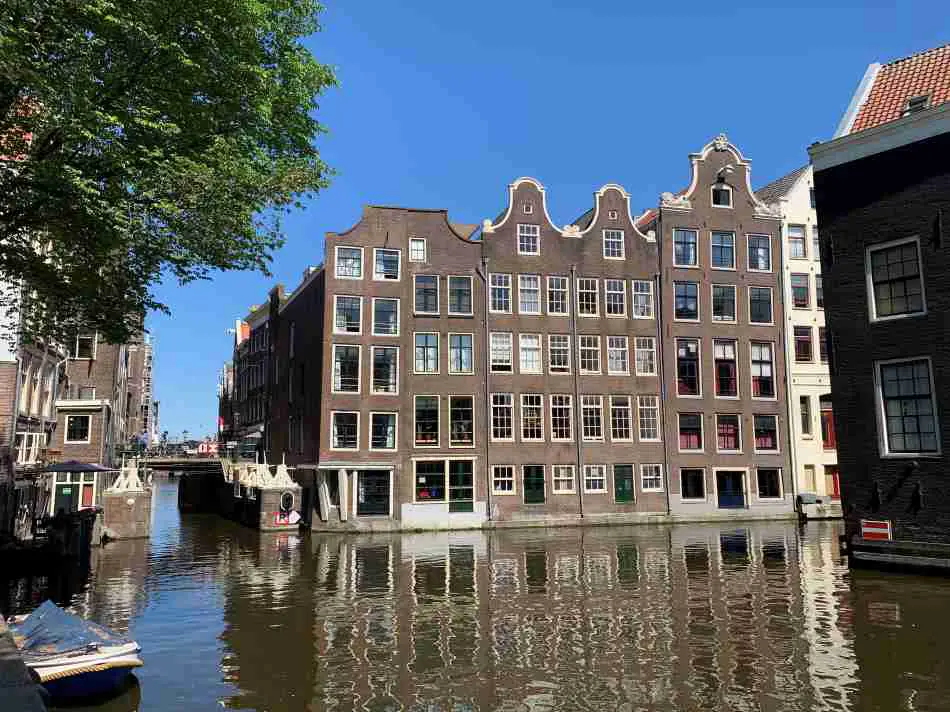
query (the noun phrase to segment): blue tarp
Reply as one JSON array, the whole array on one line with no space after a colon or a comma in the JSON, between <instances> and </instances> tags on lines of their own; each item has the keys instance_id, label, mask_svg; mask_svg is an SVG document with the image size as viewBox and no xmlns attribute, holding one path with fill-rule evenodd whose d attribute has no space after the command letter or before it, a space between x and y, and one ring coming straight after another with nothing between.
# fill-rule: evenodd
<instances>
[{"instance_id":1,"label":"blue tarp","mask_svg":"<svg viewBox=\"0 0 950 712\"><path fill-rule=\"evenodd\" d=\"M121 645L132 641L97 624L87 621L60 608L48 599L36 609L21 623L11 626L17 646L25 656L43 657L83 649L90 645L110 646Z\"/></svg>"}]
</instances>

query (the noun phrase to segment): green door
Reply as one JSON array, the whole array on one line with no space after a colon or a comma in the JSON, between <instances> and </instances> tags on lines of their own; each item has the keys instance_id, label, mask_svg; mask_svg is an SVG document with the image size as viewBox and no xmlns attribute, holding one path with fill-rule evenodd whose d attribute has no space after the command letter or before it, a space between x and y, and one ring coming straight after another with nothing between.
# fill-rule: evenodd
<instances>
[{"instance_id":1,"label":"green door","mask_svg":"<svg viewBox=\"0 0 950 712\"><path fill-rule=\"evenodd\" d=\"M544 469L544 465L525 465L523 468L523 495L525 504L543 504L545 501L545 492Z\"/></svg>"},{"instance_id":2,"label":"green door","mask_svg":"<svg viewBox=\"0 0 950 712\"><path fill-rule=\"evenodd\" d=\"M473 476L473 460L449 460L449 512L472 512L474 499Z\"/></svg>"},{"instance_id":3,"label":"green door","mask_svg":"<svg viewBox=\"0 0 950 712\"><path fill-rule=\"evenodd\" d=\"M634 502L635 497L633 479L633 464L618 464L613 467L614 478L615 500L618 503L627 503Z\"/></svg>"}]
</instances>

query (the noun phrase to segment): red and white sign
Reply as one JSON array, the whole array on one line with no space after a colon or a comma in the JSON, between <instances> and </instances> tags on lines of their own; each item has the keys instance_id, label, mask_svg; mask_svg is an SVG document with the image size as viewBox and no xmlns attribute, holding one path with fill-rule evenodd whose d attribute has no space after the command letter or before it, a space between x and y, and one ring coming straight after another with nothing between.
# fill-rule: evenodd
<instances>
[{"instance_id":1,"label":"red and white sign","mask_svg":"<svg viewBox=\"0 0 950 712\"><path fill-rule=\"evenodd\" d=\"M880 521L878 520L867 520L861 519L861 535L863 539L870 540L880 540L889 541L893 539L891 523L889 520Z\"/></svg>"}]
</instances>

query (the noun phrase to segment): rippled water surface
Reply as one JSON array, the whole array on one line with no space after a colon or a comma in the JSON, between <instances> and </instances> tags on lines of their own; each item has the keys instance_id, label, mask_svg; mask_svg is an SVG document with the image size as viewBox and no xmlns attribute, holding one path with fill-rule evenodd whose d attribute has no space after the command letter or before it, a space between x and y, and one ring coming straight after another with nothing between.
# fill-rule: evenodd
<instances>
[{"instance_id":1,"label":"rippled water surface","mask_svg":"<svg viewBox=\"0 0 950 712\"><path fill-rule=\"evenodd\" d=\"M950 579L848 571L836 555L838 524L650 527L599 528L379 536L261 535L212 516L178 514L175 481L156 481L152 540L114 543L96 553L89 576L5 582L0 597L3 613L27 611L49 594L89 618L130 633L145 649L137 685L97 710L112 712L139 710L448 710L927 710L950 709L950 656L945 653L950 614Z\"/></svg>"}]
</instances>

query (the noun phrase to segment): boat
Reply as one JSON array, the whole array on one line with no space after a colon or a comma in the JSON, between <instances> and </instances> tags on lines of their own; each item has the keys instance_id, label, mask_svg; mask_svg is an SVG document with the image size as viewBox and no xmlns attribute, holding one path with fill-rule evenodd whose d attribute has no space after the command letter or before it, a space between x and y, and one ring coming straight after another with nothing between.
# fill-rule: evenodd
<instances>
[{"instance_id":1,"label":"boat","mask_svg":"<svg viewBox=\"0 0 950 712\"><path fill-rule=\"evenodd\" d=\"M63 610L48 599L30 614L13 619L10 627L16 644L25 663L52 699L61 701L108 695L123 684L133 669L144 665L139 655L140 646L134 641L104 627Z\"/></svg>"}]
</instances>

